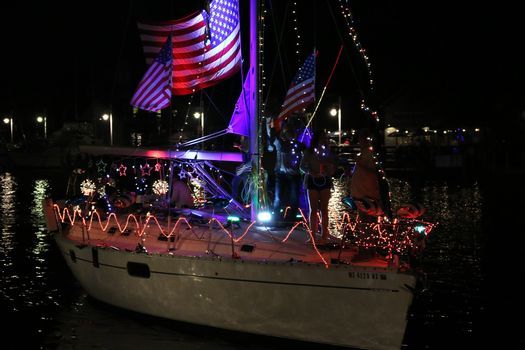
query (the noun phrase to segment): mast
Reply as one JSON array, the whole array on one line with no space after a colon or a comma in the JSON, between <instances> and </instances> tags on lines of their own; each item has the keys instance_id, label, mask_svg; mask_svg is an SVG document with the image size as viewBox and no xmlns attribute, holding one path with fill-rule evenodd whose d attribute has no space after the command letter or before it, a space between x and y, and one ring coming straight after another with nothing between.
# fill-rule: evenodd
<instances>
[{"instance_id":1,"label":"mast","mask_svg":"<svg viewBox=\"0 0 525 350\"><path fill-rule=\"evenodd\" d=\"M258 58L259 51L258 28L257 24L258 20L258 0L250 0L250 33L249 37L250 45L250 66L247 79L250 79L248 105L248 109L250 121L250 152L252 171L253 190L251 204L251 222L256 220L259 207L259 185L260 163L259 140L259 109Z\"/></svg>"}]
</instances>

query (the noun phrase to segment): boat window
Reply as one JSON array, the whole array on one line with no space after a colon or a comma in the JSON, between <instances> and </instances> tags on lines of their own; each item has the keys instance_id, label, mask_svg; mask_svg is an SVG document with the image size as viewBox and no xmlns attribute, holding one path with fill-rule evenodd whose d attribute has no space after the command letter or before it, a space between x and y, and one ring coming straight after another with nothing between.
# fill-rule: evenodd
<instances>
[{"instance_id":1,"label":"boat window","mask_svg":"<svg viewBox=\"0 0 525 350\"><path fill-rule=\"evenodd\" d=\"M129 275L137 277L145 278L149 278L150 276L150 270L148 265L143 263L132 262L128 262L127 265L127 270Z\"/></svg>"},{"instance_id":2,"label":"boat window","mask_svg":"<svg viewBox=\"0 0 525 350\"><path fill-rule=\"evenodd\" d=\"M245 245L242 245L240 250L243 252L247 252L249 253L253 252L254 248L255 250L255 245L247 244L243 244Z\"/></svg>"}]
</instances>

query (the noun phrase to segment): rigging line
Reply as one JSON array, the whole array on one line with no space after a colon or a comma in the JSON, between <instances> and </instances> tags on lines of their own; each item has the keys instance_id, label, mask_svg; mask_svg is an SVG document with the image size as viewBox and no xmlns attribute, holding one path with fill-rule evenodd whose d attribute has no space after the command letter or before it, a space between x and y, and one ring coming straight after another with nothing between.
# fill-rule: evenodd
<instances>
[{"instance_id":1,"label":"rigging line","mask_svg":"<svg viewBox=\"0 0 525 350\"><path fill-rule=\"evenodd\" d=\"M341 45L335 62L329 77L324 87L321 95L312 115L309 120L303 132L303 138L306 131L306 130L315 116L318 109L328 86L334 73L340 58L343 49L343 45Z\"/></svg>"},{"instance_id":2,"label":"rigging line","mask_svg":"<svg viewBox=\"0 0 525 350\"><path fill-rule=\"evenodd\" d=\"M300 67L302 62L301 63L300 46L299 37L300 39L299 30L299 25L297 21L298 17L297 4L297 0L292 1L293 5L292 14L293 29L295 33L296 39L295 43L296 65Z\"/></svg>"},{"instance_id":3,"label":"rigging line","mask_svg":"<svg viewBox=\"0 0 525 350\"><path fill-rule=\"evenodd\" d=\"M277 38L277 53L276 55L279 59L282 77L283 86L285 91L287 87L286 84L286 75L284 69L284 65L280 48L281 43L283 39L285 22L287 15L289 7L289 2L287 2L283 19L282 28L279 39ZM268 88L267 95L265 99L265 104L266 106L270 95L270 93L273 79L277 68L277 64L274 64L272 70L268 84ZM276 26L272 2L273 1L269 0L272 15L271 16L275 35L277 36L277 28Z\"/></svg>"},{"instance_id":4,"label":"rigging line","mask_svg":"<svg viewBox=\"0 0 525 350\"><path fill-rule=\"evenodd\" d=\"M190 140L179 145L179 147L186 147L194 145L200 143L208 141L227 134L229 133L229 129L227 128L201 137L191 140Z\"/></svg>"},{"instance_id":5,"label":"rigging line","mask_svg":"<svg viewBox=\"0 0 525 350\"><path fill-rule=\"evenodd\" d=\"M345 49L345 53L348 59L349 64L352 74L357 85L357 86L361 99L365 100L364 93L364 91L355 71L350 54L346 48ZM342 35L337 25L337 22L331 5L329 0L326 0L330 14L335 25L335 28L337 32L342 46L344 46L344 40Z\"/></svg>"},{"instance_id":6,"label":"rigging line","mask_svg":"<svg viewBox=\"0 0 525 350\"><path fill-rule=\"evenodd\" d=\"M224 129L219 131L188 141L180 144L179 147L184 147L191 146L195 144L207 141L224 135L228 133L228 129Z\"/></svg>"},{"instance_id":7,"label":"rigging line","mask_svg":"<svg viewBox=\"0 0 525 350\"><path fill-rule=\"evenodd\" d=\"M213 101L211 97L207 94L207 92L203 89L202 91L204 95L208 100L217 113L224 119L222 120L226 120L226 118L225 116L219 109Z\"/></svg>"},{"instance_id":8,"label":"rigging line","mask_svg":"<svg viewBox=\"0 0 525 350\"><path fill-rule=\"evenodd\" d=\"M380 194L383 202L385 212L388 217L392 216L391 208L390 187L386 179L386 175L381 175L385 173L382 164L381 166L384 156L381 149L379 137L380 129L379 122L377 119L373 127L375 136L374 139L374 146L377 150L377 156L380 160L376 162L376 172L379 179ZM364 92L358 79L351 61L349 52L345 51L349 60L351 70L359 90L363 106L365 101ZM336 22L334 14L329 1L327 1L328 7L334 23ZM342 35L336 25L336 29L342 44L343 42ZM372 86L369 86L368 94L372 99Z\"/></svg>"},{"instance_id":9,"label":"rigging line","mask_svg":"<svg viewBox=\"0 0 525 350\"><path fill-rule=\"evenodd\" d=\"M211 168L212 168L226 174L233 176L237 175L233 173L226 170L221 169L216 166L212 163L209 161L207 160L203 162Z\"/></svg>"},{"instance_id":10,"label":"rigging line","mask_svg":"<svg viewBox=\"0 0 525 350\"><path fill-rule=\"evenodd\" d=\"M317 5L316 7L317 3L315 0L313 3L313 24L312 29L313 27L313 39L314 47L319 47L315 44L317 44Z\"/></svg>"}]
</instances>

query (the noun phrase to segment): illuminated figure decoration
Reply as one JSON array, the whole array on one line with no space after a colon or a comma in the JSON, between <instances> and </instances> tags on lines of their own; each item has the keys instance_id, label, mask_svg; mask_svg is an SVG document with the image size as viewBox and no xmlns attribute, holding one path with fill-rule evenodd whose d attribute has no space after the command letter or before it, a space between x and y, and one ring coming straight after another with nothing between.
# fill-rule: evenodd
<instances>
[{"instance_id":1,"label":"illuminated figure decoration","mask_svg":"<svg viewBox=\"0 0 525 350\"><path fill-rule=\"evenodd\" d=\"M82 181L80 185L80 189L83 195L84 194L86 196L90 196L96 191L96 187L95 183L91 180L89 179L85 179L87 180Z\"/></svg>"},{"instance_id":2,"label":"illuminated figure decoration","mask_svg":"<svg viewBox=\"0 0 525 350\"><path fill-rule=\"evenodd\" d=\"M168 192L169 188L168 182L163 180L156 180L153 184L153 190L154 194L159 195L157 196L162 196L166 194Z\"/></svg>"}]
</instances>

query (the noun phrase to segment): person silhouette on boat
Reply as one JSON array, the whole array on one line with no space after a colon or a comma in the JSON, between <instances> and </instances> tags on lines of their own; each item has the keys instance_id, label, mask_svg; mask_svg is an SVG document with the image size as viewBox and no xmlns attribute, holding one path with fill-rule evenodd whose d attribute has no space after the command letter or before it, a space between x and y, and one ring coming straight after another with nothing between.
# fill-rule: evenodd
<instances>
[{"instance_id":1,"label":"person silhouette on boat","mask_svg":"<svg viewBox=\"0 0 525 350\"><path fill-rule=\"evenodd\" d=\"M358 136L358 142L360 150L356 158L356 162L352 173L350 185L350 194L356 203L364 203L368 210L369 214L380 214L382 205L378 176L373 152L372 137L368 129L360 129Z\"/></svg>"},{"instance_id":2,"label":"person silhouette on boat","mask_svg":"<svg viewBox=\"0 0 525 350\"><path fill-rule=\"evenodd\" d=\"M301 190L301 182L300 164L303 147L297 140L297 135L291 126L287 125L281 131L277 137L274 137L268 147L271 152L275 148L276 156L276 160L274 168L275 181L274 200L274 212L278 217L282 213L282 219L294 221L298 212L299 204L299 197ZM288 211L285 209L289 207Z\"/></svg>"},{"instance_id":3,"label":"person silhouette on boat","mask_svg":"<svg viewBox=\"0 0 525 350\"><path fill-rule=\"evenodd\" d=\"M171 205L177 208L193 208L195 205L194 198L188 185L187 182L182 180L178 174L174 174L173 179L173 183L171 189L171 194L170 201Z\"/></svg>"},{"instance_id":4,"label":"person silhouette on boat","mask_svg":"<svg viewBox=\"0 0 525 350\"><path fill-rule=\"evenodd\" d=\"M321 214L322 237L317 243L323 244L326 243L329 237L328 220L328 203L331 197L332 179L336 169L336 162L335 155L332 154L329 147L328 138L324 131L316 131L313 135L309 148L305 150L300 166L301 171L306 175L304 181L307 189L310 213L309 216L310 228L314 237L317 233L319 224L318 215L319 210Z\"/></svg>"}]
</instances>

